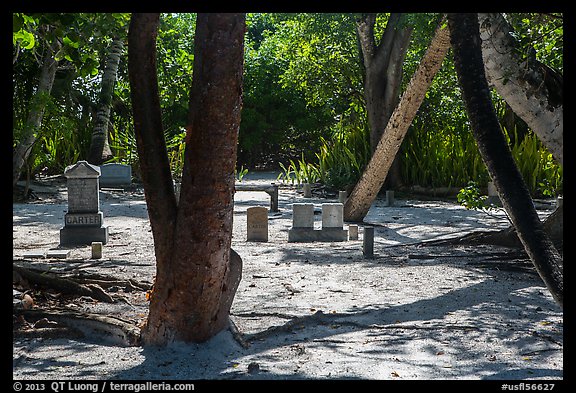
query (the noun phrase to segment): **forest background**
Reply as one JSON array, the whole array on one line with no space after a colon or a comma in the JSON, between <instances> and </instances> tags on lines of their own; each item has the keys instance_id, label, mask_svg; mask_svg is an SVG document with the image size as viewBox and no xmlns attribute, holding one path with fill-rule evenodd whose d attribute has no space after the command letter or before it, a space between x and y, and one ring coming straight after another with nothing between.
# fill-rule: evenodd
<instances>
[{"instance_id":1,"label":"forest background","mask_svg":"<svg viewBox=\"0 0 576 393\"><path fill-rule=\"evenodd\" d=\"M280 178L291 183L320 183L335 189L352 189L372 155L364 92L364 72L355 24L358 15L321 13L261 13L247 15L243 101L238 151L237 177L249 170L280 170ZM130 13L29 14L15 13L13 17L13 148L17 147L33 127L33 137L20 177L61 174L66 166L87 158L93 163L119 162L131 165L136 179L140 177L129 90L126 45ZM399 189L411 186L461 188L473 181L484 188L490 179L472 135L459 88L451 52L449 52L405 138L386 186ZM164 128L173 176L177 182L182 171L189 97L194 57L195 14L162 14L158 42L158 76ZM562 194L563 178L562 169L533 133L494 90L493 101L516 162L533 197L550 197ZM563 26L561 14L519 14L505 14L514 29L521 55L528 60L534 58L562 74L563 68ZM406 14L402 22L414 29L402 64L402 91L417 67L429 43L439 14ZM90 154L98 131L104 135L105 154L95 159ZM53 68L53 80L48 89L40 89L42 74L47 72L48 62ZM375 36L380 37L390 14L377 14Z\"/></svg>"}]
</instances>

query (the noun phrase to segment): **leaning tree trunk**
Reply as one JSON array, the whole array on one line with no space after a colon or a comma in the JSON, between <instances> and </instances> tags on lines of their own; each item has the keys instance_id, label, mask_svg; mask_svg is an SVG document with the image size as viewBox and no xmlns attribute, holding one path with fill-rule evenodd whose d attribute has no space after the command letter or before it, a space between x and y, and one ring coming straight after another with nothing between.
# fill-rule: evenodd
<instances>
[{"instance_id":1,"label":"leaning tree trunk","mask_svg":"<svg viewBox=\"0 0 576 393\"><path fill-rule=\"evenodd\" d=\"M563 165L563 86L562 75L539 62L532 56L523 61L519 48L519 43L515 40L512 27L500 13L478 13L482 43L482 52L487 80L495 87L497 92L503 97L517 115L522 118L552 154L556 161Z\"/></svg>"},{"instance_id":2,"label":"leaning tree trunk","mask_svg":"<svg viewBox=\"0 0 576 393\"><path fill-rule=\"evenodd\" d=\"M547 235L540 221L525 183L516 165L499 124L491 99L487 81L485 76L477 14L449 14L448 18L455 65L472 130L480 152L497 189L501 201L509 216L526 251L539 274L559 305L563 307L563 266L562 259Z\"/></svg>"},{"instance_id":3,"label":"leaning tree trunk","mask_svg":"<svg viewBox=\"0 0 576 393\"><path fill-rule=\"evenodd\" d=\"M52 45L48 47L42 63L41 71L38 86L30 104L30 111L21 138L13 152L13 187L16 185L26 161L37 138L42 122L45 107L53 85L58 64L53 55L58 51L61 45L57 39L54 39Z\"/></svg>"},{"instance_id":4,"label":"leaning tree trunk","mask_svg":"<svg viewBox=\"0 0 576 393\"><path fill-rule=\"evenodd\" d=\"M114 39L110 45L105 67L102 77L101 85L101 89L91 141L87 161L94 165L100 165L113 156L108 141L108 125L110 121L110 116L115 83L117 78L117 72L124 45L121 39Z\"/></svg>"},{"instance_id":5,"label":"leaning tree trunk","mask_svg":"<svg viewBox=\"0 0 576 393\"><path fill-rule=\"evenodd\" d=\"M444 58L450 46L448 28L441 24L437 29L433 38L418 68L412 77L399 103L391 117L372 157L358 182L351 193L344 206L344 219L349 222L362 221L368 212L373 202L385 181L390 168L411 123L416 114L435 75L440 68Z\"/></svg>"},{"instance_id":6,"label":"leaning tree trunk","mask_svg":"<svg viewBox=\"0 0 576 393\"><path fill-rule=\"evenodd\" d=\"M198 14L196 23L195 54L187 142L184 158L181 193L177 206L172 186L165 144L163 138L155 63L155 43L158 27L159 14L133 14L129 34L129 71L138 148L150 220L154 237L157 269L147 322L142 331L143 344L162 345L175 341L203 342L228 326L230 307L241 277L241 259L231 248L236 151L242 101L243 43L245 28L245 14Z\"/></svg>"}]
</instances>

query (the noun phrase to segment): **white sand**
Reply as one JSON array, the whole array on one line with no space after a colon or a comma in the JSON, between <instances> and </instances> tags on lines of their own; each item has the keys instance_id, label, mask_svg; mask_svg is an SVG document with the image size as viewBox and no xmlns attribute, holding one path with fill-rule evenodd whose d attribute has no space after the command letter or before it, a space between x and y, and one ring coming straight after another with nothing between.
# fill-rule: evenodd
<instances>
[{"instance_id":1,"label":"white sand","mask_svg":"<svg viewBox=\"0 0 576 393\"><path fill-rule=\"evenodd\" d=\"M449 380L454 379L563 380L563 315L537 274L490 268L487 253L507 253L512 251L494 247L432 247L398 246L441 237L458 236L472 231L507 227L507 220L490 218L446 201L396 200L396 205L388 208L382 200L376 201L365 221L380 224L375 231L375 259L362 258L362 229L358 241L323 243L287 243L287 233L291 226L291 203L304 201L300 192L288 187L280 189L280 215L270 214L268 243L246 242L246 209L251 206L269 206L269 196L262 192L240 192L236 194L233 247L243 258L243 277L232 308L232 319L246 339L269 328L279 327L243 349L227 329L203 345L176 343L164 348L123 347L104 342L96 335L83 339L14 338L13 343L13 379L112 379L116 380L287 379ZM153 243L142 193L101 191L101 208L111 236L101 263L84 270L152 282L155 273ZM16 259L31 251L58 247L59 233L67 207L65 198L41 203L13 205L13 254ZM148 307L143 293L124 294L132 303L102 304L80 299L72 308L85 311L109 313L137 323L144 321ZM74 248L68 259L90 259L90 247ZM245 181L251 183L275 181L272 175L250 174ZM40 265L66 266L66 262L39 260ZM310 199L318 207L334 200ZM299 321L289 329L281 327Z\"/></svg>"}]
</instances>

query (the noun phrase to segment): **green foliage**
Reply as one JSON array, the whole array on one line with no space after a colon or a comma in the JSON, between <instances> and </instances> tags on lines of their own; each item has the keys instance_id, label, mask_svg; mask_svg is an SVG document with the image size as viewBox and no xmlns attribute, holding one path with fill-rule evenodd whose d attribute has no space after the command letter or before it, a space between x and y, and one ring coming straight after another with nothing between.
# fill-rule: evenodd
<instances>
[{"instance_id":1,"label":"green foliage","mask_svg":"<svg viewBox=\"0 0 576 393\"><path fill-rule=\"evenodd\" d=\"M290 160L290 164L287 167L280 163L279 164L282 170L277 179L285 183L289 182L293 185L295 182L299 185L306 183L313 184L320 180L320 174L318 169L315 165L306 162L303 155L299 161Z\"/></svg>"},{"instance_id":2,"label":"green foliage","mask_svg":"<svg viewBox=\"0 0 576 393\"><path fill-rule=\"evenodd\" d=\"M478 183L474 181L469 181L467 186L460 190L457 196L458 202L468 210L478 210L490 216L493 216L492 212L497 211L505 212L505 216L511 224L510 218L504 209L496 206L493 204L488 203L488 197L481 194Z\"/></svg>"},{"instance_id":3,"label":"green foliage","mask_svg":"<svg viewBox=\"0 0 576 393\"><path fill-rule=\"evenodd\" d=\"M235 168L235 177L237 181L242 182L244 177L244 176L248 174L249 170L243 166L242 166L238 169L239 168Z\"/></svg>"},{"instance_id":4,"label":"green foliage","mask_svg":"<svg viewBox=\"0 0 576 393\"><path fill-rule=\"evenodd\" d=\"M167 148L170 165L171 172L174 179L181 179L184 163L184 155L186 143L184 142L186 135L186 130L181 130L181 132L172 136L166 131L165 134Z\"/></svg>"},{"instance_id":5,"label":"green foliage","mask_svg":"<svg viewBox=\"0 0 576 393\"><path fill-rule=\"evenodd\" d=\"M290 31L287 26L294 19L284 14L249 14L247 18L247 38L253 37L254 41L245 42L245 65L243 109L239 136L238 161L251 167L259 165L265 166L279 161L287 163L289 159L296 159L304 152L307 159L313 158L314 151L320 147L320 137L327 135L329 126L334 121L330 108L310 101L305 90L299 89L284 83L287 72L293 67L294 57L287 49Z\"/></svg>"},{"instance_id":6,"label":"green foliage","mask_svg":"<svg viewBox=\"0 0 576 393\"><path fill-rule=\"evenodd\" d=\"M488 197L484 195L481 195L481 192L477 182L473 181L469 181L467 186L460 190L457 196L457 201L463 206L467 209L483 209L488 206L486 202Z\"/></svg>"},{"instance_id":7,"label":"green foliage","mask_svg":"<svg viewBox=\"0 0 576 393\"><path fill-rule=\"evenodd\" d=\"M114 150L115 154L113 158L108 162L117 162L129 165L134 164L138 159L138 154L135 135L133 129L120 129L110 135L110 147Z\"/></svg>"},{"instance_id":8,"label":"green foliage","mask_svg":"<svg viewBox=\"0 0 576 393\"><path fill-rule=\"evenodd\" d=\"M552 155L542 144L534 133L530 131L521 141L514 131L515 138L515 142L511 147L511 151L520 172L532 195L536 196L553 197L562 193L563 185L563 174L562 167L555 162ZM510 144L510 134L506 133L507 140Z\"/></svg>"},{"instance_id":9,"label":"green foliage","mask_svg":"<svg viewBox=\"0 0 576 393\"><path fill-rule=\"evenodd\" d=\"M339 13L247 14L243 108L239 136L237 178L242 179L247 167L265 166L283 169L283 181L295 183L318 182L341 190L355 184L370 158L363 89L363 72L354 23L357 15ZM40 102L33 99L40 70L38 62L54 39L60 40L63 48L58 52L59 68L45 114L29 163L32 172L48 168L48 172L56 173L74 160L83 159L87 151L100 84L99 71L103 66L104 53L113 39L125 37L130 17L128 13L13 13L13 145L17 144L31 109ZM401 148L401 174L406 185L464 187L471 178L482 186L488 182L488 175L470 132L450 53L433 82ZM183 130L187 123L189 92L192 84L195 14L171 14L162 14L157 44L158 56L157 60L162 116L171 168L175 177L181 176L184 149ZM520 170L533 195L553 196L562 192L562 171L532 133L526 133L511 128L509 143ZM563 30L561 14L522 14L506 14L515 29L524 54L533 46L539 60L556 69L563 70ZM117 161L137 165L138 158L133 130L126 57L121 60L112 106L111 146ZM430 40L438 14L407 14L404 22L414 27L411 43L403 65L403 86L411 78ZM386 25L388 14L378 14L375 30L378 38Z\"/></svg>"},{"instance_id":10,"label":"green foliage","mask_svg":"<svg viewBox=\"0 0 576 393\"><path fill-rule=\"evenodd\" d=\"M75 119L64 116L65 108L60 107L53 100L49 100L47 107L46 114L44 118L43 125L39 131L33 150L28 159L28 166L32 174L40 171L48 175L52 174L63 173L65 167L78 161L82 155L87 151L90 139L90 133L84 129L79 129Z\"/></svg>"}]
</instances>

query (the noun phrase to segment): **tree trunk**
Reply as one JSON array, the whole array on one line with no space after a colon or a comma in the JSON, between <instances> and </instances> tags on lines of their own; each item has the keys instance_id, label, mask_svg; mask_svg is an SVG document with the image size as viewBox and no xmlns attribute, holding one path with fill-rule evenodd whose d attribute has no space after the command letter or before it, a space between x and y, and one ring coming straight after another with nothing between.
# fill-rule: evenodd
<instances>
[{"instance_id":1,"label":"tree trunk","mask_svg":"<svg viewBox=\"0 0 576 393\"><path fill-rule=\"evenodd\" d=\"M110 116L114 91L114 87L117 77L117 72L124 45L121 39L115 39L110 45L105 67L102 77L101 85L101 89L94 127L92 134L91 143L88 156L88 162L94 165L100 165L113 156L108 141L108 125L110 121Z\"/></svg>"},{"instance_id":2,"label":"tree trunk","mask_svg":"<svg viewBox=\"0 0 576 393\"><path fill-rule=\"evenodd\" d=\"M488 80L505 100L519 117L523 119L552 154L556 161L563 165L563 81L561 75L538 61L533 57L523 60L519 51L519 45L515 40L512 27L504 18L502 14L496 13L478 13L482 43L482 51L486 76Z\"/></svg>"},{"instance_id":3,"label":"tree trunk","mask_svg":"<svg viewBox=\"0 0 576 393\"><path fill-rule=\"evenodd\" d=\"M539 274L557 302L562 308L563 302L563 268L562 259L547 235L534 207L528 190L516 165L501 129L492 103L485 75L477 14L449 14L448 18L455 65L472 130L483 159L494 182L503 205L507 212L526 251Z\"/></svg>"},{"instance_id":4,"label":"tree trunk","mask_svg":"<svg viewBox=\"0 0 576 393\"><path fill-rule=\"evenodd\" d=\"M42 123L42 120L48 97L50 96L57 68L58 62L54 59L54 55L59 49L62 44L55 38L52 45L48 47L42 63L38 86L34 95L30 103L30 109L27 121L21 137L13 152L13 188L19 179L22 170L35 142Z\"/></svg>"},{"instance_id":5,"label":"tree trunk","mask_svg":"<svg viewBox=\"0 0 576 393\"><path fill-rule=\"evenodd\" d=\"M365 72L364 89L370 132L370 140L372 151L374 152L387 123L399 99L402 76L402 64L408 48L413 27L400 27L399 24L402 17L402 13L392 13L388 21L379 46L375 44L374 29L377 14L365 14L356 24L358 37L360 44Z\"/></svg>"},{"instance_id":6,"label":"tree trunk","mask_svg":"<svg viewBox=\"0 0 576 393\"><path fill-rule=\"evenodd\" d=\"M165 144L163 138L155 63L155 44L159 14L133 14L129 34L129 70L137 141L148 208L155 244L157 270L147 323L142 332L143 344L162 345L175 341L200 342L207 340L228 326L230 307L241 277L241 259L231 248L234 184L237 138L240 122L243 64L243 43L245 27L245 14L198 14L196 25L194 71L191 91L189 122L180 197L177 207L171 180Z\"/></svg>"},{"instance_id":7,"label":"tree trunk","mask_svg":"<svg viewBox=\"0 0 576 393\"><path fill-rule=\"evenodd\" d=\"M408 128L417 112L434 77L439 69L450 46L448 27L440 25L437 29L433 38L417 70L411 79L398 105L394 111L371 159L349 197L344 206L344 220L349 221L362 221L368 212L381 187L384 183L393 161L407 132Z\"/></svg>"}]
</instances>

